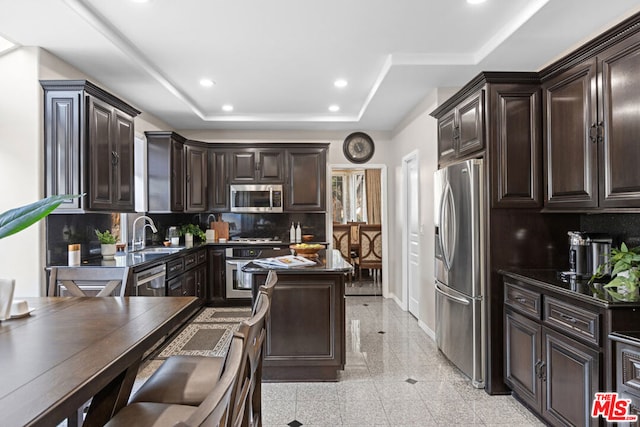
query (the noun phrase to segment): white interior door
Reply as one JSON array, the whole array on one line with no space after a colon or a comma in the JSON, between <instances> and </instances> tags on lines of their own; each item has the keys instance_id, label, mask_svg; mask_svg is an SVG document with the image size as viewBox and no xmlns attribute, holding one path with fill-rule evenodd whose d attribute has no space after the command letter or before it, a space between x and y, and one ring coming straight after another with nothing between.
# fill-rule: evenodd
<instances>
[{"instance_id":1,"label":"white interior door","mask_svg":"<svg viewBox=\"0 0 640 427\"><path fill-rule=\"evenodd\" d=\"M406 252L408 257L405 257L407 277L408 299L408 311L419 318L420 278L419 262L420 258L419 243L420 232L419 215L419 184L418 161L417 155L413 155L406 159L405 165L406 177L406 192L407 234L406 240L407 244Z\"/></svg>"}]
</instances>

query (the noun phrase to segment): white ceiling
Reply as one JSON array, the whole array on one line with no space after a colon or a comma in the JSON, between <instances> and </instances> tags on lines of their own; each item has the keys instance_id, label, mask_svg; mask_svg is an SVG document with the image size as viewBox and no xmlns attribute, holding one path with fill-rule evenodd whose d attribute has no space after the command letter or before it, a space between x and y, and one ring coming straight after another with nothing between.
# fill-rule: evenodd
<instances>
[{"instance_id":1,"label":"white ceiling","mask_svg":"<svg viewBox=\"0 0 640 427\"><path fill-rule=\"evenodd\" d=\"M0 0L0 34L21 45L42 47L103 84L141 109L165 121L176 129L217 129L392 130L434 87L461 87L480 71L537 70L631 14L640 11L638 0L492 0L473 6L462 0L156 0L142 4L127 0ZM348 87L337 90L332 83L339 77L348 80ZM217 82L213 88L203 88L198 82L205 77ZM221 110L222 104L232 104L235 111L228 113ZM341 111L332 114L327 108L336 103Z\"/></svg>"}]
</instances>

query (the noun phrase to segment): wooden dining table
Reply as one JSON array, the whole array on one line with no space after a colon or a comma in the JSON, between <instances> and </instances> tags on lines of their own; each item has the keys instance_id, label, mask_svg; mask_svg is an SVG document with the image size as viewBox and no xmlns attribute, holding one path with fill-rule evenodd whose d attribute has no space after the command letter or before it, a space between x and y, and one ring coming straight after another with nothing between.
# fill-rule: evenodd
<instances>
[{"instance_id":1,"label":"wooden dining table","mask_svg":"<svg viewBox=\"0 0 640 427\"><path fill-rule=\"evenodd\" d=\"M85 426L102 425L127 403L143 354L186 321L200 309L201 301L193 297L44 297L40 298L25 298L33 311L27 316L0 322L0 424L4 426L22 426L29 425L56 426L92 398L92 402L84 422Z\"/></svg>"}]
</instances>

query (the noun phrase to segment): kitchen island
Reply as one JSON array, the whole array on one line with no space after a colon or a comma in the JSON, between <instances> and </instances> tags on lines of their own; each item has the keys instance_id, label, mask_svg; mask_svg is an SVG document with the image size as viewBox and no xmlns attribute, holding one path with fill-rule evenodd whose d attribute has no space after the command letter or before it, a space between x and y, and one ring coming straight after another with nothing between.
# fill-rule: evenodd
<instances>
[{"instance_id":1,"label":"kitchen island","mask_svg":"<svg viewBox=\"0 0 640 427\"><path fill-rule=\"evenodd\" d=\"M351 273L353 267L344 260L338 251L323 251L319 253L315 266L276 269L278 280L272 296L270 316L267 322L267 331L264 348L262 378L266 381L338 381L338 371L344 369L345 359L345 308L344 295L346 275ZM260 286L264 284L269 269L254 263L248 263L241 270L252 275L252 289L255 297Z\"/></svg>"}]
</instances>

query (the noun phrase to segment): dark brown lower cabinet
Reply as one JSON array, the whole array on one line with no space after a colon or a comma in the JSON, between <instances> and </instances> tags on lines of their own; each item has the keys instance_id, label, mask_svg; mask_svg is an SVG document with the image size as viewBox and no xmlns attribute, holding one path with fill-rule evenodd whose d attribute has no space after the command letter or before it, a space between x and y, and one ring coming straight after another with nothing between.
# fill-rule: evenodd
<instances>
[{"instance_id":1,"label":"dark brown lower cabinet","mask_svg":"<svg viewBox=\"0 0 640 427\"><path fill-rule=\"evenodd\" d=\"M510 310L505 310L505 317L505 380L511 388L525 403L534 408L540 408L542 400L541 382L538 369L542 354L541 347L542 326L537 323Z\"/></svg>"},{"instance_id":2,"label":"dark brown lower cabinet","mask_svg":"<svg viewBox=\"0 0 640 427\"><path fill-rule=\"evenodd\" d=\"M615 362L616 382L615 391L618 392L620 399L626 399L630 400L628 407L628 415L639 417L635 422L619 422L617 426L636 426L640 425L640 333L636 331L631 333L623 332L613 332L609 337L615 344Z\"/></svg>"},{"instance_id":3,"label":"dark brown lower cabinet","mask_svg":"<svg viewBox=\"0 0 640 427\"><path fill-rule=\"evenodd\" d=\"M206 284L205 295L206 303L209 305L219 305L224 303L226 295L225 286L226 277L225 264L225 249L216 249L208 248L208 275Z\"/></svg>"},{"instance_id":4,"label":"dark brown lower cabinet","mask_svg":"<svg viewBox=\"0 0 640 427\"><path fill-rule=\"evenodd\" d=\"M327 272L309 273L291 273L278 271L278 281L273 293L270 316L267 322L267 335L265 340L262 378L268 381L338 381L338 371L344 369L345 359L345 331L344 274ZM253 285L255 289L264 282L266 274L254 274Z\"/></svg>"},{"instance_id":5,"label":"dark brown lower cabinet","mask_svg":"<svg viewBox=\"0 0 640 427\"><path fill-rule=\"evenodd\" d=\"M599 352L510 310L505 311L505 342L506 364L505 380L519 399L541 414L544 419L553 425L592 426L598 425L598 420L590 417L592 399L599 388L600 357Z\"/></svg>"}]
</instances>

